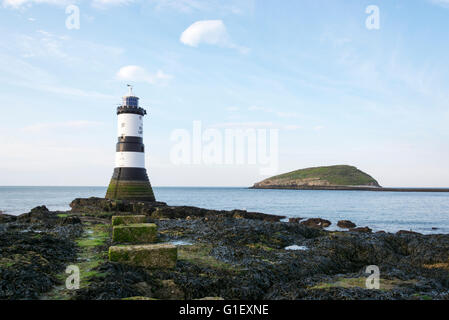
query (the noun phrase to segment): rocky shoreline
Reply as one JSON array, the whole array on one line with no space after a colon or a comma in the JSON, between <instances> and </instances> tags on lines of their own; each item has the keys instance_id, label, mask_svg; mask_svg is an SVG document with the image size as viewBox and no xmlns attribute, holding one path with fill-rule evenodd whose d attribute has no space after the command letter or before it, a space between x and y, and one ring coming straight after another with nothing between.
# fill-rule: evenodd
<instances>
[{"instance_id":1,"label":"rocky shoreline","mask_svg":"<svg viewBox=\"0 0 449 320\"><path fill-rule=\"evenodd\" d=\"M119 201L92 198L74 200L69 212L51 212L42 206L20 216L0 215L0 299L137 299L199 299L207 297L219 297L225 299L441 299L449 299L449 235L424 235L404 231L394 234L382 232L374 233L367 227L358 228L349 221L340 221L340 225L349 231L328 231L324 229L331 222L321 219L293 219L289 222L280 222L284 217L240 210L221 211L190 207L175 207L160 203ZM107 251L111 243L111 216L118 215L144 214L149 221L156 224L159 230L159 240L178 245L178 262L174 270L151 270L107 261ZM66 277L65 268L69 265L79 265L81 272L81 289L68 291L64 285ZM380 290L366 289L366 266L377 265L380 270Z\"/></svg>"}]
</instances>

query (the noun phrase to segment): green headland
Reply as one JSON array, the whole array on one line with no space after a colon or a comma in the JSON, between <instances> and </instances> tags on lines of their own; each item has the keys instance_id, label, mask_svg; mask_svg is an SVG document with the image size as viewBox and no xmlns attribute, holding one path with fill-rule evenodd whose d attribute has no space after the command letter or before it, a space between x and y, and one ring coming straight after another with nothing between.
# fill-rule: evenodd
<instances>
[{"instance_id":1,"label":"green headland","mask_svg":"<svg viewBox=\"0 0 449 320\"><path fill-rule=\"evenodd\" d=\"M353 166L345 165L336 165L334 166L317 167L302 169L279 175L269 178L255 184L253 188L287 188L310 189L327 189L335 187L363 187L378 188L381 186L373 177Z\"/></svg>"}]
</instances>

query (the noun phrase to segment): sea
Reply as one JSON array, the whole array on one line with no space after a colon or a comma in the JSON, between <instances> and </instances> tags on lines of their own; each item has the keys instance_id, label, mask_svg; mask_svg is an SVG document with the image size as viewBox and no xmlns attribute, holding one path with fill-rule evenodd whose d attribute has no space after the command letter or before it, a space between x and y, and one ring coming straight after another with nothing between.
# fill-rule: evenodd
<instances>
[{"instance_id":1,"label":"sea","mask_svg":"<svg viewBox=\"0 0 449 320\"><path fill-rule=\"evenodd\" d=\"M170 205L182 205L221 210L243 209L243 210L273 214L289 217L313 218L317 217L326 219L332 222L330 230L339 230L336 225L339 220L350 220L362 227L367 226L376 231L396 232L400 230L408 230L428 234L449 233L449 193L391 192L295 190L264 190L250 189L243 187L154 187L155 195L158 201L163 201ZM33 208L40 205L44 205L51 210L70 210L69 204L74 198L104 197L107 187L0 187L0 211L7 214L17 215L28 212Z\"/></svg>"}]
</instances>

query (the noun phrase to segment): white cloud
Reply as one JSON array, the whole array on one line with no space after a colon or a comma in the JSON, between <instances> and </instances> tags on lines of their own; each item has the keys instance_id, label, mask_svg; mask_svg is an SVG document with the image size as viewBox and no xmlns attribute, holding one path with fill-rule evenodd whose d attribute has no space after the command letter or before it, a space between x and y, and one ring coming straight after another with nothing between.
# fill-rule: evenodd
<instances>
[{"instance_id":1,"label":"white cloud","mask_svg":"<svg viewBox=\"0 0 449 320\"><path fill-rule=\"evenodd\" d=\"M289 112L279 111L271 108L256 106L251 106L247 109L250 111L261 112L273 114L280 118L298 118L301 116L297 113L295 112Z\"/></svg>"},{"instance_id":2,"label":"white cloud","mask_svg":"<svg viewBox=\"0 0 449 320\"><path fill-rule=\"evenodd\" d=\"M209 127L218 128L251 128L249 129L258 128L271 128L275 125L271 122L225 122L223 123L218 123L211 126Z\"/></svg>"},{"instance_id":3,"label":"white cloud","mask_svg":"<svg viewBox=\"0 0 449 320\"><path fill-rule=\"evenodd\" d=\"M156 83L169 80L174 77L159 70L155 73L150 73L143 68L139 66L135 65L129 65L124 67L123 67L118 71L117 76L118 79L123 80L141 82L146 82L152 84L156 84Z\"/></svg>"},{"instance_id":4,"label":"white cloud","mask_svg":"<svg viewBox=\"0 0 449 320\"><path fill-rule=\"evenodd\" d=\"M302 127L298 125L288 124L286 125L278 123L268 122L225 122L219 123L209 126L212 128L223 129L229 128L236 129L276 129L292 131L301 129Z\"/></svg>"},{"instance_id":5,"label":"white cloud","mask_svg":"<svg viewBox=\"0 0 449 320\"><path fill-rule=\"evenodd\" d=\"M229 42L229 37L226 28L224 24L221 20L206 20L202 21L198 21L194 23L185 30L182 34L180 40L183 43L190 46L197 47L201 43L205 43L215 45L224 45Z\"/></svg>"},{"instance_id":6,"label":"white cloud","mask_svg":"<svg viewBox=\"0 0 449 320\"><path fill-rule=\"evenodd\" d=\"M243 53L247 53L250 49L243 47L237 45L232 42L225 25L222 20L201 20L203 21L198 21L189 26L181 35L180 40L183 44L193 47L198 47L199 44L203 43L211 45L216 45L222 47L226 47L236 49Z\"/></svg>"},{"instance_id":7,"label":"white cloud","mask_svg":"<svg viewBox=\"0 0 449 320\"><path fill-rule=\"evenodd\" d=\"M134 2L134 0L93 0L92 3L93 6L102 8L102 7L118 5L126 5Z\"/></svg>"},{"instance_id":8,"label":"white cloud","mask_svg":"<svg viewBox=\"0 0 449 320\"><path fill-rule=\"evenodd\" d=\"M33 5L34 4L47 4L63 6L76 3L80 1L74 0L3 0L2 3L4 7L8 7L12 8L17 9ZM101 8L102 7L117 5L124 5L129 4L135 2L135 0L92 0L91 3L93 6Z\"/></svg>"},{"instance_id":9,"label":"white cloud","mask_svg":"<svg viewBox=\"0 0 449 320\"><path fill-rule=\"evenodd\" d=\"M45 4L60 5L65 6L63 5L67 5L71 2L70 1L62 0L3 0L2 4L3 4L4 7L11 7L16 9L20 8L24 6L35 4Z\"/></svg>"},{"instance_id":10,"label":"white cloud","mask_svg":"<svg viewBox=\"0 0 449 320\"><path fill-rule=\"evenodd\" d=\"M104 124L101 122L90 121L84 120L78 121L57 122L49 123L38 123L22 128L23 131L29 133L37 133L50 130L57 129L76 129L90 127L95 127Z\"/></svg>"},{"instance_id":11,"label":"white cloud","mask_svg":"<svg viewBox=\"0 0 449 320\"><path fill-rule=\"evenodd\" d=\"M430 2L435 4L438 5L443 6L441 7L449 8L449 0L430 0Z\"/></svg>"},{"instance_id":12,"label":"white cloud","mask_svg":"<svg viewBox=\"0 0 449 320\"><path fill-rule=\"evenodd\" d=\"M285 125L284 128L286 130L293 131L297 130L302 129L302 126L296 125Z\"/></svg>"},{"instance_id":13,"label":"white cloud","mask_svg":"<svg viewBox=\"0 0 449 320\"><path fill-rule=\"evenodd\" d=\"M94 91L90 91L61 85L61 81L57 78L43 69L35 66L14 56L8 55L0 54L0 83L4 83L29 89L53 93L63 95L69 95L77 97L86 97L98 99L105 99L110 100L115 98L115 96L105 94Z\"/></svg>"},{"instance_id":14,"label":"white cloud","mask_svg":"<svg viewBox=\"0 0 449 320\"><path fill-rule=\"evenodd\" d=\"M149 2L153 3L158 10L169 9L175 10L183 13L204 12L211 12L215 13L218 12L223 13L238 14L253 13L255 5L255 0L229 0L225 1L221 0L149 0Z\"/></svg>"},{"instance_id":15,"label":"white cloud","mask_svg":"<svg viewBox=\"0 0 449 320\"><path fill-rule=\"evenodd\" d=\"M204 1L190 0L149 0L154 3L157 9L163 9L168 8L183 12L190 12L200 10L204 10L206 7L206 2Z\"/></svg>"}]
</instances>

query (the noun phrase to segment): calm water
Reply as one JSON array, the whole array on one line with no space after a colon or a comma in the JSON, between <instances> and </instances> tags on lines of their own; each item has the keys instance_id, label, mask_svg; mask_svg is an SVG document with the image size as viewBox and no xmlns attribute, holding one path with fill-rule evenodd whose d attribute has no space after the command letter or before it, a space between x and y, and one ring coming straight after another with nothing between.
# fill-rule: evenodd
<instances>
[{"instance_id":1,"label":"calm water","mask_svg":"<svg viewBox=\"0 0 449 320\"><path fill-rule=\"evenodd\" d=\"M368 226L375 230L383 230L393 232L403 229L426 233L449 233L449 193L409 193L346 191L306 191L284 190L254 190L243 188L195 188L173 187L155 187L154 191L158 200L166 202L171 205L188 205L214 209L238 209L283 215L290 217L320 217L330 220L335 225L338 220L345 219L351 220L360 226ZM69 204L74 198L95 196L103 197L106 191L106 187L0 187L0 211L11 214L18 214L27 212L35 206L44 204L51 210L69 210ZM438 227L436 231L431 227Z\"/></svg>"}]
</instances>

